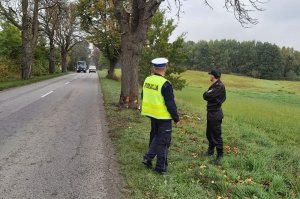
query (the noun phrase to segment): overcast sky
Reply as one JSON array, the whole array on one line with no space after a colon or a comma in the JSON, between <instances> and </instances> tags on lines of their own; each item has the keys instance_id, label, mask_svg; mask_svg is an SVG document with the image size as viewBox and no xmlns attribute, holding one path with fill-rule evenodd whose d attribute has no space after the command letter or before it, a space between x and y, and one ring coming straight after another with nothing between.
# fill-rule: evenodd
<instances>
[{"instance_id":1,"label":"overcast sky","mask_svg":"<svg viewBox=\"0 0 300 199\"><path fill-rule=\"evenodd\" d=\"M213 10L203 4L203 0L185 0L181 9L185 12L181 14L177 29L174 31L174 35L178 35L186 31L186 40L198 41L200 40L231 39L235 39L239 41L244 41L253 40L274 43L281 47L284 46L292 47L300 52L300 0L272 0L261 6L266 10L262 12L257 11L250 14L260 22L250 28L243 28L235 18L233 13L227 12L224 6L224 0L208 0L213 8ZM171 16L174 16L176 9L173 5L172 8L172 12Z\"/></svg>"}]
</instances>

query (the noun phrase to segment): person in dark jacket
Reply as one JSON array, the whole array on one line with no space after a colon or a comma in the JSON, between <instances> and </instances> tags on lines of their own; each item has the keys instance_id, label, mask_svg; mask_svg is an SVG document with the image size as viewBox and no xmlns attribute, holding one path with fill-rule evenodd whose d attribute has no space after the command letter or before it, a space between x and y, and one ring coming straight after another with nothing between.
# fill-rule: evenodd
<instances>
[{"instance_id":1,"label":"person in dark jacket","mask_svg":"<svg viewBox=\"0 0 300 199\"><path fill-rule=\"evenodd\" d=\"M207 102L207 125L206 134L209 144L208 149L205 155L208 156L213 156L216 147L217 154L217 158L212 162L218 165L223 157L223 149L222 132L221 127L223 116L223 112L221 106L225 102L226 98L226 92L224 84L220 81L221 74L220 70L216 69L212 69L209 73L211 76L210 80L212 84L206 92L204 92L203 97Z\"/></svg>"},{"instance_id":2,"label":"person in dark jacket","mask_svg":"<svg viewBox=\"0 0 300 199\"><path fill-rule=\"evenodd\" d=\"M167 161L168 149L171 143L172 124L172 120L177 124L179 121L179 117L177 112L177 108L175 103L173 91L171 83L166 79L164 77L166 71L166 67L168 60L164 58L157 58L152 60L153 66L153 70L154 74L146 78L143 85L142 98L142 104L141 113L146 116L150 118L151 122L151 130L150 135L149 148L148 152L144 155L144 159L143 163L149 168L153 167L152 166L152 159L157 155L157 161L155 169L156 172L163 175L167 173Z\"/></svg>"}]
</instances>

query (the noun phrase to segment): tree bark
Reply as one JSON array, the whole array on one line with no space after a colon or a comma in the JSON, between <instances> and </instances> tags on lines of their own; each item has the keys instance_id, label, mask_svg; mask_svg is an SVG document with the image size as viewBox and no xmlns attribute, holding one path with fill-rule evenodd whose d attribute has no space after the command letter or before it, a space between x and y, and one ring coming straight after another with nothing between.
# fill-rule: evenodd
<instances>
[{"instance_id":1,"label":"tree bark","mask_svg":"<svg viewBox=\"0 0 300 199\"><path fill-rule=\"evenodd\" d=\"M31 77L31 73L32 55L32 48L30 38L30 25L28 13L28 1L24 0L22 0L22 9L23 13L22 20L22 50L21 71L21 75L22 79L28 79Z\"/></svg>"},{"instance_id":2,"label":"tree bark","mask_svg":"<svg viewBox=\"0 0 300 199\"><path fill-rule=\"evenodd\" d=\"M61 64L62 68L62 72L65 73L67 72L67 52L63 47L61 50L61 59L62 63Z\"/></svg>"},{"instance_id":3,"label":"tree bark","mask_svg":"<svg viewBox=\"0 0 300 199\"><path fill-rule=\"evenodd\" d=\"M21 75L22 79L29 79L31 76L33 57L32 49L30 41L29 41L25 38L23 38L27 36L23 36L23 34L27 34L22 32L22 55L21 66Z\"/></svg>"},{"instance_id":4,"label":"tree bark","mask_svg":"<svg viewBox=\"0 0 300 199\"><path fill-rule=\"evenodd\" d=\"M34 0L34 5L33 16L30 16L29 11L29 4L28 0L22 0L22 14L23 12L22 19L22 51L21 70L21 75L22 79L29 79L31 76L31 72L33 60L33 50L35 47L37 43L38 33L38 6L39 0Z\"/></svg>"},{"instance_id":5,"label":"tree bark","mask_svg":"<svg viewBox=\"0 0 300 199\"><path fill-rule=\"evenodd\" d=\"M49 40L50 46L49 61L49 72L50 74L54 74L55 72L55 60L56 62L55 55L55 49L54 40L53 38L49 38L50 42Z\"/></svg>"},{"instance_id":6,"label":"tree bark","mask_svg":"<svg viewBox=\"0 0 300 199\"><path fill-rule=\"evenodd\" d=\"M143 42L138 41L136 36L134 35L136 34L125 34L127 35L122 35L121 42L122 42L121 49L122 54L121 55L121 61L122 65L121 67L122 71L121 84L120 105L125 107L128 108L137 108L138 106L138 66L140 59L141 51L142 53Z\"/></svg>"}]
</instances>

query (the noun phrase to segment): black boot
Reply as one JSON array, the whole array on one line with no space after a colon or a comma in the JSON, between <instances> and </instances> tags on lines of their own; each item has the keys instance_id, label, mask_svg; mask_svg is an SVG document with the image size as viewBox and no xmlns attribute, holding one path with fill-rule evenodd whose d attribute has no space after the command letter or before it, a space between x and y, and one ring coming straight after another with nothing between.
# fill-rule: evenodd
<instances>
[{"instance_id":1,"label":"black boot","mask_svg":"<svg viewBox=\"0 0 300 199\"><path fill-rule=\"evenodd\" d=\"M147 168L152 168L152 161L151 161L144 159L144 161L142 162L146 167Z\"/></svg>"},{"instance_id":2,"label":"black boot","mask_svg":"<svg viewBox=\"0 0 300 199\"><path fill-rule=\"evenodd\" d=\"M218 157L221 158L223 157L223 148L217 148L217 159Z\"/></svg>"},{"instance_id":3,"label":"black boot","mask_svg":"<svg viewBox=\"0 0 300 199\"><path fill-rule=\"evenodd\" d=\"M212 163L216 165L220 165L221 161L223 157L223 149L218 149L217 147L217 158L215 160L214 159Z\"/></svg>"},{"instance_id":4,"label":"black boot","mask_svg":"<svg viewBox=\"0 0 300 199\"><path fill-rule=\"evenodd\" d=\"M164 170L159 169L155 168L154 171L155 169L156 173L161 174L159 175L166 176L167 174L167 170L166 169Z\"/></svg>"},{"instance_id":5,"label":"black boot","mask_svg":"<svg viewBox=\"0 0 300 199\"><path fill-rule=\"evenodd\" d=\"M214 147L209 146L208 150L206 150L208 151L204 153L203 156L208 157L215 155L214 154Z\"/></svg>"}]
</instances>

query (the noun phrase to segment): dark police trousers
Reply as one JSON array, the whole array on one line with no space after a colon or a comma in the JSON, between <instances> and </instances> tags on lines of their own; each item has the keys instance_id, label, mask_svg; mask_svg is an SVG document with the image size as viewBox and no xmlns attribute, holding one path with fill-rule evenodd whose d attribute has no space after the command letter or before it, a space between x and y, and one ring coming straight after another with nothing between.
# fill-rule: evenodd
<instances>
[{"instance_id":1,"label":"dark police trousers","mask_svg":"<svg viewBox=\"0 0 300 199\"><path fill-rule=\"evenodd\" d=\"M221 128L222 120L208 120L207 123L206 135L209 142L208 154L213 156L215 147L217 150L217 154L218 156L222 156L223 154L223 143L221 135L222 133Z\"/></svg>"},{"instance_id":2,"label":"dark police trousers","mask_svg":"<svg viewBox=\"0 0 300 199\"><path fill-rule=\"evenodd\" d=\"M151 118L151 129L150 133L149 146L149 148L151 144L155 134L156 124L155 119Z\"/></svg>"},{"instance_id":3,"label":"dark police trousers","mask_svg":"<svg viewBox=\"0 0 300 199\"><path fill-rule=\"evenodd\" d=\"M156 155L157 157L157 161L155 170L159 172L165 172L167 169L167 162L168 150L170 146L171 142L172 126L172 121L170 120L159 120L157 119L151 118L151 129L150 138L151 144L150 144L148 152L144 155L144 160L148 161L152 161L152 160Z\"/></svg>"}]
</instances>

